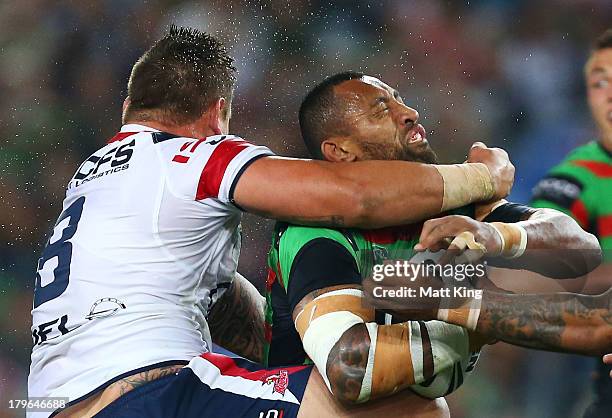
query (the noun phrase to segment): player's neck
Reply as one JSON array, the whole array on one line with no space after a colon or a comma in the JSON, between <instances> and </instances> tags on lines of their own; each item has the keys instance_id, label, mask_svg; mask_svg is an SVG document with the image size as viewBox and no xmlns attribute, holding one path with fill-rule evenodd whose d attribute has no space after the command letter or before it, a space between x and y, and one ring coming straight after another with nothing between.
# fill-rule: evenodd
<instances>
[{"instance_id":1,"label":"player's neck","mask_svg":"<svg viewBox=\"0 0 612 418\"><path fill-rule=\"evenodd\" d=\"M601 134L601 138L600 142L604 149L605 149L610 153L612 153L612 131L608 131L610 132L605 132Z\"/></svg>"},{"instance_id":2,"label":"player's neck","mask_svg":"<svg viewBox=\"0 0 612 418\"><path fill-rule=\"evenodd\" d=\"M187 138L202 138L216 134L213 130L207 127L204 127L196 121L195 123L182 125L172 125L158 121L152 120L143 121L135 120L127 120L124 124L138 124L161 131Z\"/></svg>"}]
</instances>

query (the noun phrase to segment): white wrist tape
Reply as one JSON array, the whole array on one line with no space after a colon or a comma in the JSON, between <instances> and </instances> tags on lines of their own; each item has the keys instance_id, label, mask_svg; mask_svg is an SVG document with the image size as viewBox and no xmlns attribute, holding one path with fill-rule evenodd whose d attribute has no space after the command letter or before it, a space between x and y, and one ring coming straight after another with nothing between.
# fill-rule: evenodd
<instances>
[{"instance_id":1,"label":"white wrist tape","mask_svg":"<svg viewBox=\"0 0 612 418\"><path fill-rule=\"evenodd\" d=\"M481 310L482 299L471 298L464 306L449 308L449 304L452 298L441 298L440 307L437 314L437 319L449 323L462 326L472 331L475 331L477 326L479 317Z\"/></svg>"},{"instance_id":2,"label":"white wrist tape","mask_svg":"<svg viewBox=\"0 0 612 418\"><path fill-rule=\"evenodd\" d=\"M482 163L463 163L465 164L443 165L434 165L442 177L444 184L444 191L442 209L444 211L462 206L479 201L485 201L494 197L495 189L488 167Z\"/></svg>"},{"instance_id":3,"label":"white wrist tape","mask_svg":"<svg viewBox=\"0 0 612 418\"><path fill-rule=\"evenodd\" d=\"M376 351L376 344L378 336L378 324L370 322L366 324L370 339L370 347L365 372L357 402L364 402L370 399L370 397L372 390L372 378L374 370L374 359Z\"/></svg>"},{"instance_id":4,"label":"white wrist tape","mask_svg":"<svg viewBox=\"0 0 612 418\"><path fill-rule=\"evenodd\" d=\"M526 230L523 226L519 224L515 224L515 226L519 229L520 235L520 241L517 248L516 249L514 255L509 256L508 258L517 258L523 255L527 247L527 234Z\"/></svg>"},{"instance_id":5,"label":"white wrist tape","mask_svg":"<svg viewBox=\"0 0 612 418\"><path fill-rule=\"evenodd\" d=\"M526 249L527 245L527 233L524 227L519 223L511 223L493 222L489 224L494 228L501 240L501 250L499 255L511 259L522 256Z\"/></svg>"}]
</instances>

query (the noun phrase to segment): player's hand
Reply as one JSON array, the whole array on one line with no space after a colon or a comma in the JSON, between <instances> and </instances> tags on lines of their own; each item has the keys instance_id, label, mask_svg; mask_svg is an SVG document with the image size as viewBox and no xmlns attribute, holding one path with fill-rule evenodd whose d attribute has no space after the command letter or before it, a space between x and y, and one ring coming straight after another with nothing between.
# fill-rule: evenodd
<instances>
[{"instance_id":1,"label":"player's hand","mask_svg":"<svg viewBox=\"0 0 612 418\"><path fill-rule=\"evenodd\" d=\"M469 152L467 162L472 163L483 163L488 167L495 189L495 195L493 200L497 200L505 198L510 193L514 180L514 175L515 169L513 165L510 161L507 152L499 148L489 148L481 142L475 142L472 146Z\"/></svg>"},{"instance_id":2,"label":"player's hand","mask_svg":"<svg viewBox=\"0 0 612 418\"><path fill-rule=\"evenodd\" d=\"M450 240L464 232L470 232L474 237L476 242L483 245L487 254L499 254L501 251L501 240L498 233L494 229L494 227L484 222L480 222L466 216L454 215L429 220L424 223L419 240L414 249L418 251L422 251L428 249L434 252L448 247ZM467 248L461 248L460 252Z\"/></svg>"},{"instance_id":3,"label":"player's hand","mask_svg":"<svg viewBox=\"0 0 612 418\"><path fill-rule=\"evenodd\" d=\"M603 359L604 363L611 365L612 365L612 352L611 354L607 354L603 356ZM610 372L610 376L612 379L612 369Z\"/></svg>"}]
</instances>

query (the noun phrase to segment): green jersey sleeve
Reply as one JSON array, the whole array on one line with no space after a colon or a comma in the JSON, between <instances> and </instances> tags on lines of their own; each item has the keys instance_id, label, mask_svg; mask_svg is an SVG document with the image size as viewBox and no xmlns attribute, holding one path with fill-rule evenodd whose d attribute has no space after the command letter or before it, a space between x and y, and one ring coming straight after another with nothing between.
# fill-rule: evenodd
<instances>
[{"instance_id":1,"label":"green jersey sleeve","mask_svg":"<svg viewBox=\"0 0 612 418\"><path fill-rule=\"evenodd\" d=\"M572 216L585 230L592 231L593 221L597 214L596 177L581 162L580 153L574 152L565 160L550 171L533 189L532 206L538 208L553 208Z\"/></svg>"},{"instance_id":2,"label":"green jersey sleeve","mask_svg":"<svg viewBox=\"0 0 612 418\"><path fill-rule=\"evenodd\" d=\"M295 260L302 249L310 242L317 239L327 239L335 242L341 245L357 260L357 253L343 233L337 230L325 228L289 225L286 229L280 236L278 244L278 263L280 278L286 290L288 287L291 270Z\"/></svg>"}]
</instances>

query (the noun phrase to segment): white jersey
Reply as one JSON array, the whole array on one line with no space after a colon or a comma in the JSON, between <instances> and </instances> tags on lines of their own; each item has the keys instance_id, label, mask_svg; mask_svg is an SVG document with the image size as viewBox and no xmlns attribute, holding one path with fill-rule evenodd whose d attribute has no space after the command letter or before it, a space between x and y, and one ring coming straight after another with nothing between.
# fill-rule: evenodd
<instances>
[{"instance_id":1,"label":"white jersey","mask_svg":"<svg viewBox=\"0 0 612 418\"><path fill-rule=\"evenodd\" d=\"M239 177L248 165L258 158L272 154L268 148L253 145L237 137L229 135L195 139L179 137L140 125L125 125L109 143L84 161L68 185L62 212L38 264L34 296L32 333L34 341L28 387L30 397L68 397L70 401L78 400L118 379L141 369L168 363L186 362L207 350L211 340L205 317L211 305L229 285L235 274L240 248L240 209L232 203L234 188Z\"/></svg>"}]
</instances>

